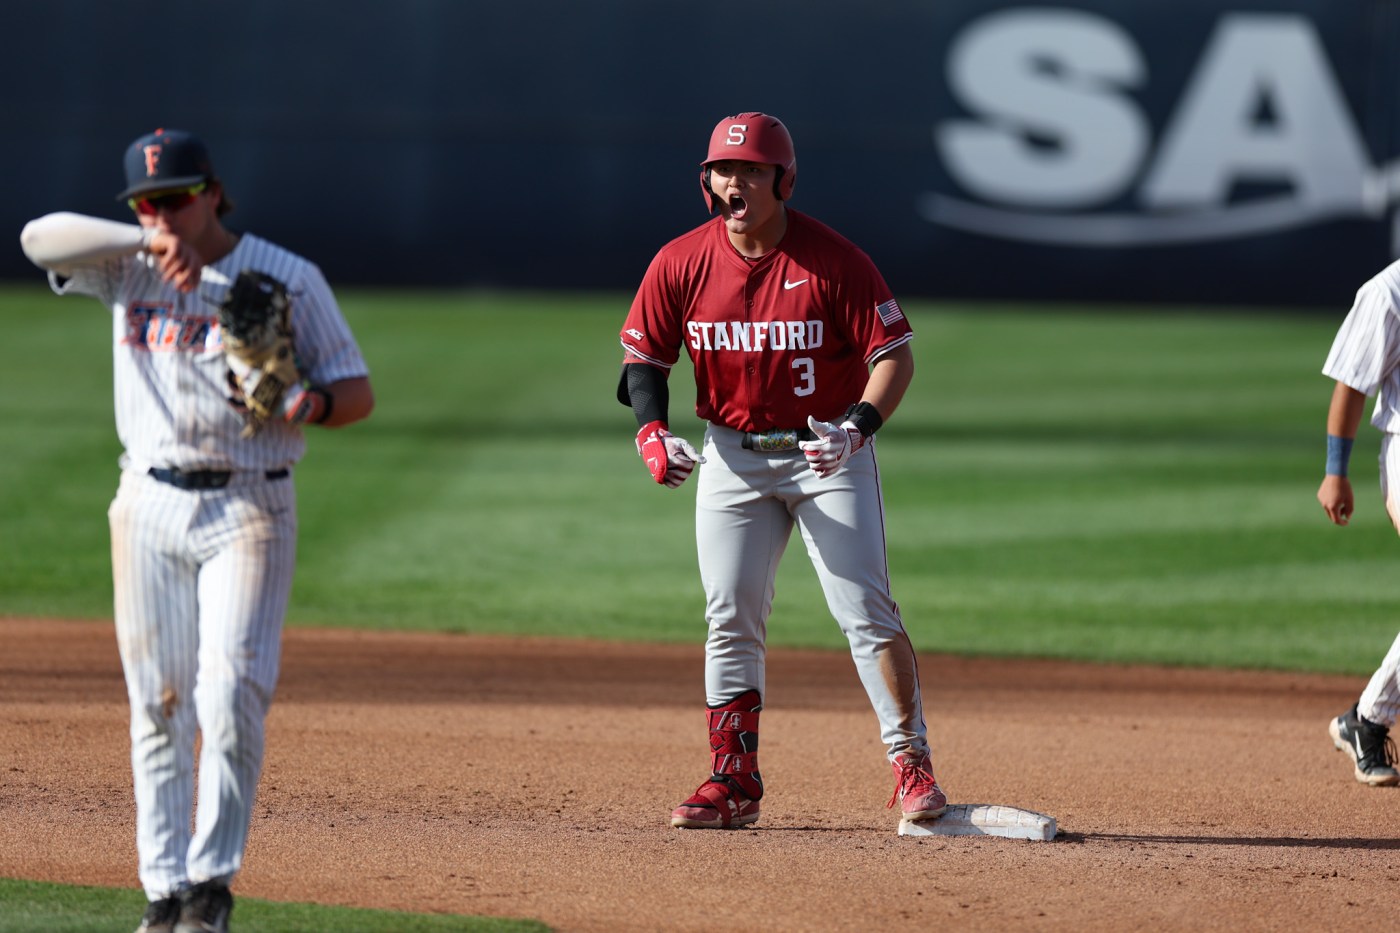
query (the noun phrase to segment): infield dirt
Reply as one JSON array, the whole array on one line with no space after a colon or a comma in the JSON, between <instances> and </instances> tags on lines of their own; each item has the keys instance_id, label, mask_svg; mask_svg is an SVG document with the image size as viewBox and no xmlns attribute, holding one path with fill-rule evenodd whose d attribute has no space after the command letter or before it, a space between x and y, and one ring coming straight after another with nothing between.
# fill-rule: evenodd
<instances>
[{"instance_id":1,"label":"infield dirt","mask_svg":"<svg viewBox=\"0 0 1400 933\"><path fill-rule=\"evenodd\" d=\"M897 815L884 807L893 787L873 715L845 654L772 649L760 758L768 790L757 826L729 832L672 830L668 813L706 774L701 647L293 629L286 632L281 686L268 722L268 752L245 863L234 892L249 897L407 910L537 918L561 931L1114 930L1320 930L1393 926L1400 870L1400 790L1364 788L1326 735L1327 720L1351 704L1365 681L1352 677L1164 669L919 655L936 770L952 802L1006 804L1053 815L1061 830L1054 842L896 835ZM136 887L125 692L110 624L0 618L0 876L127 888Z\"/></svg>"}]
</instances>

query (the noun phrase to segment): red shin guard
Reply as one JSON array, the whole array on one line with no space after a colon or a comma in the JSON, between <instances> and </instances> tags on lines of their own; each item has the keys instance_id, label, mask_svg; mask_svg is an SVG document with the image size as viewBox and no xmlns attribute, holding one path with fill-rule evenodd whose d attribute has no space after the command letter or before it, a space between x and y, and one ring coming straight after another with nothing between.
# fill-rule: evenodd
<instances>
[{"instance_id":1,"label":"red shin guard","mask_svg":"<svg viewBox=\"0 0 1400 933\"><path fill-rule=\"evenodd\" d=\"M671 826L682 828L729 829L749 825L758 820L763 787L757 761L758 723L761 700L757 690L750 690L719 706L706 708L712 754L712 775L672 813Z\"/></svg>"},{"instance_id":2,"label":"red shin guard","mask_svg":"<svg viewBox=\"0 0 1400 933\"><path fill-rule=\"evenodd\" d=\"M709 740L712 751L713 780L719 782L731 782L750 800L760 800L763 794L763 785L758 766L758 724L762 704L760 694L755 690L750 690L717 707L708 707Z\"/></svg>"}]
</instances>

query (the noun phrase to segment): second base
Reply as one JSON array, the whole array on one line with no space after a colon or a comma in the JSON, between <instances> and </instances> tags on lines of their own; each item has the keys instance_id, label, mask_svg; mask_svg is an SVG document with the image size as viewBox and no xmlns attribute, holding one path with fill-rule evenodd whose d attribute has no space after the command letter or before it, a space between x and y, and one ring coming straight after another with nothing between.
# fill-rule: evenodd
<instances>
[{"instance_id":1,"label":"second base","mask_svg":"<svg viewBox=\"0 0 1400 933\"><path fill-rule=\"evenodd\" d=\"M1055 818L1044 814L1007 806L983 804L948 805L943 815L937 819L922 821L900 821L898 835L917 836L943 835L948 836L980 835L1046 841L1053 839L1057 831Z\"/></svg>"}]
</instances>

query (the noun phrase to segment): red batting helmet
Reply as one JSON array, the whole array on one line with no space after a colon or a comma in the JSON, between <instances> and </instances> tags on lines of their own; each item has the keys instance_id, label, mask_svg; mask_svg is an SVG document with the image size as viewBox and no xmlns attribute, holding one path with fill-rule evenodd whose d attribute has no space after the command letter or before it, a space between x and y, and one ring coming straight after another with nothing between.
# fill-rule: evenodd
<instances>
[{"instance_id":1,"label":"red batting helmet","mask_svg":"<svg viewBox=\"0 0 1400 933\"><path fill-rule=\"evenodd\" d=\"M740 160L776 165L778 169L775 181L775 195L782 201L791 197L795 183L796 169L795 149L789 131L778 118L759 112L745 112L722 119L711 133L707 157L702 163L701 182L705 199L711 213L716 209L716 199L710 187L709 164L720 160Z\"/></svg>"}]
</instances>

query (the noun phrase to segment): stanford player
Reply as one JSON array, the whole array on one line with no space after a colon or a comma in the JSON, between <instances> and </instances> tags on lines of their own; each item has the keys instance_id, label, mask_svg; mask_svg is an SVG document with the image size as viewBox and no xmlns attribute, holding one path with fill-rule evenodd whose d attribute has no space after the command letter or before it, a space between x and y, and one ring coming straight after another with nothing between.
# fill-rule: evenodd
<instances>
[{"instance_id":1,"label":"stanford player","mask_svg":"<svg viewBox=\"0 0 1400 933\"><path fill-rule=\"evenodd\" d=\"M904 820L931 819L943 814L947 802L932 773L915 654L891 594L874 434L894 412L913 376L912 329L870 257L830 228L787 207L796 179L795 152L787 128L771 115L751 112L725 118L714 128L700 177L706 203L720 215L663 247L649 266L620 335L625 352L618 399L633 408L639 422L636 445L656 482L677 488L701 462L697 494L697 543L708 625L705 678L713 774L671 814L676 828L730 828L755 823L764 789L757 762L758 722L765 689L765 639L777 568L794 526L799 529L833 615L848 639L855 665L877 715L893 769ZM684 349L693 364L697 386L696 412L709 423L701 452L668 431L668 374Z\"/></svg>"}]
</instances>

